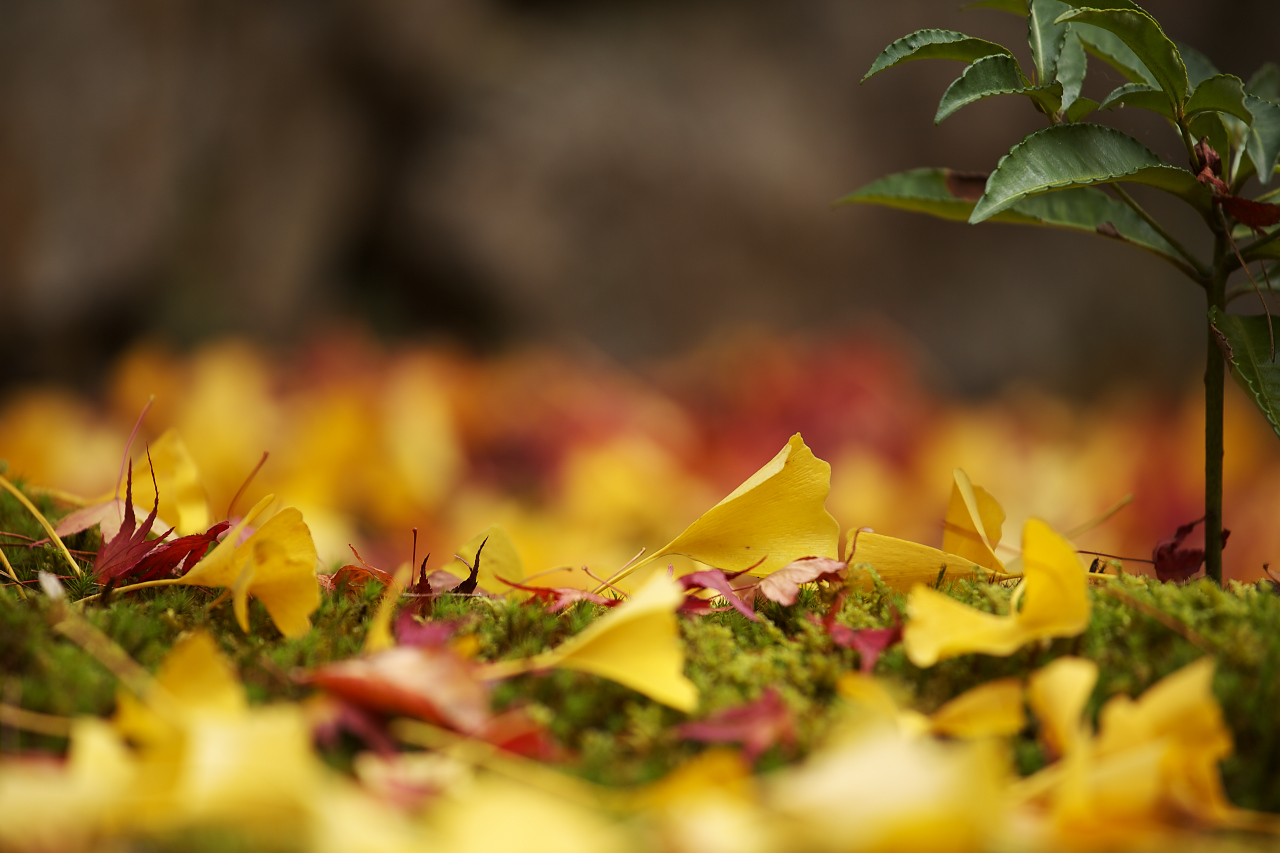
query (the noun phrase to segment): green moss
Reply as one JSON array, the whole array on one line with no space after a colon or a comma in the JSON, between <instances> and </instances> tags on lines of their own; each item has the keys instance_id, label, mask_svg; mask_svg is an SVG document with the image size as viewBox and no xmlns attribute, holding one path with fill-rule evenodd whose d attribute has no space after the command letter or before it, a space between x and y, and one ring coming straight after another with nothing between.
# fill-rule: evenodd
<instances>
[{"instance_id":1,"label":"green moss","mask_svg":"<svg viewBox=\"0 0 1280 853\"><path fill-rule=\"evenodd\" d=\"M1006 658L970 654L923 669L911 665L899 645L881 656L876 673L899 683L916 708L928 712L970 688L999 677L1021 677L1065 654L1080 655L1099 662L1100 678L1087 710L1095 716L1108 697L1121 693L1133 696L1207 652L1132 604L1155 607L1187 626L1219 659L1214 688L1239 749L1222 767L1228 795L1239 806L1280 811L1280 729L1274 725L1274 709L1280 706L1280 597L1274 585L1216 587L1204 581L1179 587L1126 576L1115 582L1121 597L1092 589L1093 619L1080 637L1033 644ZM835 686L840 674L858 666L858 654L835 646L811 617L828 611L835 591L805 588L793 608L764 602L754 623L732 610L703 617L680 617L680 633L687 655L686 673L701 691L697 718L756 699L771 686L796 714L797 742L793 751L775 747L756 763L764 771L802 757L824 738L841 711ZM292 672L358 654L382 589L376 583L324 596L310 633L298 639L281 638L259 603L250 604L251 631L242 633L227 605L209 609L217 591L177 587L115 594L84 607L84 615L142 665L153 670L183 631L207 629L238 669L254 702L297 700L311 692L292 679ZM673 729L685 716L606 679L567 670L510 679L495 686L493 701L497 711L520 705L572 753L567 769L600 783L619 785L654 781L705 747L677 737ZM116 688L115 679L84 651L51 629L46 598L34 589L23 602L10 588L0 591L0 671L5 672L6 696L31 710L60 715L112 713ZM554 615L538 604L445 595L431 603L429 618L451 622L458 634L476 636L482 661L523 657L551 648L588 626L606 610L583 602ZM904 599L872 575L870 589L851 591L842 604L838 620L855 628L889 626L905 608ZM955 598L988 612L1007 613L1011 590L1003 585L942 579L940 586ZM51 548L4 547L21 579L43 570L65 575L65 565ZM0 529L38 538L43 533L14 499L0 494ZM1013 741L1013 753L1019 772L1030 773L1044 764L1033 724ZM17 741L7 734L4 748L60 750L60 741L23 734ZM84 533L68 544L91 551L97 548L96 534ZM72 597L97 591L88 581L68 586ZM337 766L345 766L352 743L329 756ZM58 512L49 500L36 499L44 512Z\"/></svg>"}]
</instances>

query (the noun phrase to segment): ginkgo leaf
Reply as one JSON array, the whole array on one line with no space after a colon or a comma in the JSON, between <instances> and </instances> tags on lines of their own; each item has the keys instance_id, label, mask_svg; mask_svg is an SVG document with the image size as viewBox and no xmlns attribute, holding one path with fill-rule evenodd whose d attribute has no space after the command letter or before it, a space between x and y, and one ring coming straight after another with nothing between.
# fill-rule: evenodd
<instances>
[{"instance_id":1,"label":"ginkgo leaf","mask_svg":"<svg viewBox=\"0 0 1280 853\"><path fill-rule=\"evenodd\" d=\"M984 489L972 484L967 474L960 467L953 470L953 486L944 525L942 550L994 571L1004 571L1004 564L995 554L994 549L1000 542L1005 514L999 503Z\"/></svg>"},{"instance_id":2,"label":"ginkgo leaf","mask_svg":"<svg viewBox=\"0 0 1280 853\"><path fill-rule=\"evenodd\" d=\"M969 690L946 703L930 716L931 730L936 734L960 738L998 737L1015 735L1027 725L1024 709L1024 691L1021 679L1005 678L983 684Z\"/></svg>"},{"instance_id":3,"label":"ginkgo leaf","mask_svg":"<svg viewBox=\"0 0 1280 853\"><path fill-rule=\"evenodd\" d=\"M1071 753L1088 734L1081 723L1084 709L1097 681L1098 667L1094 661L1068 656L1056 660L1031 675L1028 686L1028 702L1040 723L1040 737L1052 757L1060 757Z\"/></svg>"},{"instance_id":4,"label":"ginkgo leaf","mask_svg":"<svg viewBox=\"0 0 1280 853\"><path fill-rule=\"evenodd\" d=\"M412 576L413 566L406 562L401 565L392 576L384 590L377 609L370 623L362 650L366 654L380 652L395 646L395 641L392 632L392 619L401 595Z\"/></svg>"},{"instance_id":5,"label":"ginkgo leaf","mask_svg":"<svg viewBox=\"0 0 1280 853\"><path fill-rule=\"evenodd\" d=\"M672 541L632 567L620 579L648 563L670 554L681 554L724 571L750 570L752 574L767 575L798 558L810 556L837 558L839 525L824 505L830 490L830 464L816 457L798 434L768 463L688 527Z\"/></svg>"},{"instance_id":6,"label":"ginkgo leaf","mask_svg":"<svg viewBox=\"0 0 1280 853\"><path fill-rule=\"evenodd\" d=\"M680 587L664 574L656 574L626 601L556 648L530 658L493 664L481 673L484 678L500 678L531 670L554 668L572 669L602 676L629 687L677 710L692 712L698 704L698 689L683 673L684 659L675 612L684 598Z\"/></svg>"},{"instance_id":7,"label":"ginkgo leaf","mask_svg":"<svg viewBox=\"0 0 1280 853\"><path fill-rule=\"evenodd\" d=\"M940 574L949 580L991 574L988 570L969 559L916 543L868 531L850 531L846 548L846 559L852 567L862 562L871 565L884 583L897 591L907 591L917 584L935 584ZM864 587L871 587L871 578L863 573L859 582ZM851 574L850 583L857 576Z\"/></svg>"},{"instance_id":8,"label":"ginkgo leaf","mask_svg":"<svg viewBox=\"0 0 1280 853\"><path fill-rule=\"evenodd\" d=\"M275 499L270 494L257 503L206 557L180 578L155 580L131 586L193 585L225 588L231 591L236 617L243 631L248 631L247 597L251 595L261 600L278 629L287 637L299 637L310 629L310 615L320 604L319 583L316 576L317 556L315 544L299 509L288 507L277 513L242 543L236 544L243 531Z\"/></svg>"},{"instance_id":9,"label":"ginkgo leaf","mask_svg":"<svg viewBox=\"0 0 1280 853\"><path fill-rule=\"evenodd\" d=\"M1043 522L1033 519L1023 528L1023 580L1010 603L1014 611L1004 616L979 611L945 594L919 584L912 589L908 604L908 620L903 640L908 657L916 666L927 667L942 659L973 652L1004 656L1010 654L1032 639L1075 636L1088 626L1091 611L1086 587L1085 570L1071 544L1055 533Z\"/></svg>"}]
</instances>

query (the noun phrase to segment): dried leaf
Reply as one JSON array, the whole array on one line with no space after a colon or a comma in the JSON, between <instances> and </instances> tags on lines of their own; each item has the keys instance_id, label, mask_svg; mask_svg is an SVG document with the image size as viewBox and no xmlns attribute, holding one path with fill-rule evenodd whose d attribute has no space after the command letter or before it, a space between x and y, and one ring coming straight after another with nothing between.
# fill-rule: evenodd
<instances>
[{"instance_id":1,"label":"dried leaf","mask_svg":"<svg viewBox=\"0 0 1280 853\"><path fill-rule=\"evenodd\" d=\"M1202 518L1178 527L1173 536L1159 541L1153 550L1153 563L1156 574L1160 581L1182 583L1188 581L1200 568L1204 561L1205 553L1203 548L1181 548L1182 543L1190 534L1196 525L1204 521ZM1231 531L1223 529L1222 544L1226 544Z\"/></svg>"},{"instance_id":2,"label":"dried leaf","mask_svg":"<svg viewBox=\"0 0 1280 853\"><path fill-rule=\"evenodd\" d=\"M690 573L677 579L677 583L687 592L709 589L719 593L732 608L737 610L752 621L758 621L756 614L737 594L729 584L730 578L721 570L713 569ZM682 611L687 612L695 606L695 602L706 602L692 595L686 595L685 602L681 607Z\"/></svg>"},{"instance_id":3,"label":"dried leaf","mask_svg":"<svg viewBox=\"0 0 1280 853\"><path fill-rule=\"evenodd\" d=\"M754 588L757 593L768 599L787 606L793 605L798 597L799 587L804 584L822 581L844 581L847 567L845 563L828 557L805 557L794 561L763 578Z\"/></svg>"},{"instance_id":4,"label":"dried leaf","mask_svg":"<svg viewBox=\"0 0 1280 853\"><path fill-rule=\"evenodd\" d=\"M677 736L706 743L738 743L742 745L744 758L751 763L777 743L793 748L796 740L795 725L792 713L775 689L767 688L760 698L748 704L725 709L704 720L687 722L675 728Z\"/></svg>"}]
</instances>

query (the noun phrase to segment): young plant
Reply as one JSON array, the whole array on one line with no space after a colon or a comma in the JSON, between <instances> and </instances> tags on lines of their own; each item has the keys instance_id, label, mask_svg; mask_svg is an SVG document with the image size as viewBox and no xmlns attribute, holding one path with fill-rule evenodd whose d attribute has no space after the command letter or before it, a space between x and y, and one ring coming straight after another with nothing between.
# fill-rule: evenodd
<instances>
[{"instance_id":1,"label":"young plant","mask_svg":"<svg viewBox=\"0 0 1280 853\"><path fill-rule=\"evenodd\" d=\"M1280 264L1265 265L1280 258L1280 207L1267 201L1280 193L1276 188L1249 200L1240 194L1253 177L1265 188L1275 172L1280 151L1280 67L1268 62L1247 81L1218 71L1202 53L1168 38L1154 18L1129 0L982 0L968 5L1025 15L1033 63L1027 74L1007 47L952 31L925 28L895 41L877 57L862 81L905 61L928 58L960 60L969 64L944 93L935 116L936 124L964 106L994 95L1022 94L1049 124L1016 144L988 176L937 168L918 169L883 178L845 197L841 202L878 204L976 224L986 221L1069 229L1121 241L1163 259L1204 290L1206 298L1205 449L1205 575L1221 582L1224 369L1228 366L1280 435L1280 366L1275 359L1275 337L1270 316L1247 317L1225 313L1228 303L1250 292L1275 292ZM1121 186L1126 183L1152 186L1197 212L1212 239L1212 257L1203 258L1187 248ZM1188 167L1167 163L1134 137L1086 119L1123 106L1147 110L1161 116L1183 144ZM1098 102L1081 95L1089 55L1113 67L1128 81ZM1256 262L1263 268L1257 277L1248 268Z\"/></svg>"}]
</instances>

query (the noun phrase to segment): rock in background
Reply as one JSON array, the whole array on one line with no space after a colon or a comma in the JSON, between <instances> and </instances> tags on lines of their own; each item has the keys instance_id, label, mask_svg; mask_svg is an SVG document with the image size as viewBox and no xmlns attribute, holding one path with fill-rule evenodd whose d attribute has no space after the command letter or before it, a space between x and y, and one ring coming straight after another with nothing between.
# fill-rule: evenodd
<instances>
[{"instance_id":1,"label":"rock in background","mask_svg":"<svg viewBox=\"0 0 1280 853\"><path fill-rule=\"evenodd\" d=\"M829 209L831 200L887 172L926 164L985 170L1039 119L1022 100L991 99L932 127L935 102L960 65L917 62L858 86L861 75L884 44L918 27L947 26L1023 47L1023 24L1013 17L936 2L867 3L830 0L550 2L479 0L188 0L8 0L0 15L0 383L41 377L91 381L104 359L137 333L158 333L183 341L237 331L282 343L335 318L362 317L392 335L443 332L481 350L521 341L583 342L628 361L683 350L718 330L750 322L821 335L855 334L872 322L918 339L943 385L975 393L1023 379L1086 394L1108 378L1146 378L1180 386L1199 366L1200 295L1155 260L1071 235L957 225L872 209ZM1180 1L1149 4L1171 34L1199 45L1227 71L1247 75L1263 60L1280 11L1272 2L1232 3L1233 27L1219 6ZM1121 116L1119 122L1155 148L1168 151L1165 129ZM1108 79L1093 63L1093 88L1106 91Z\"/></svg>"}]
</instances>

